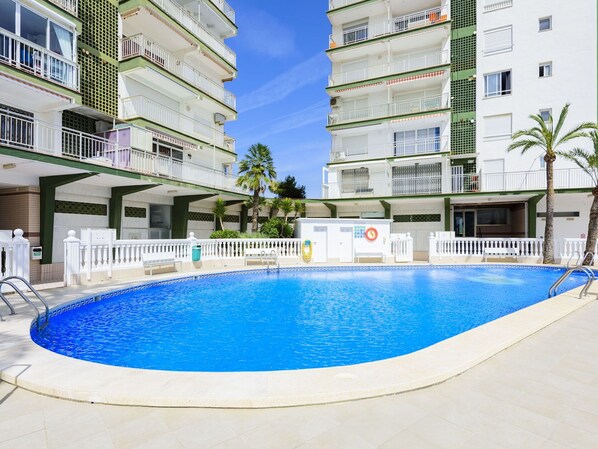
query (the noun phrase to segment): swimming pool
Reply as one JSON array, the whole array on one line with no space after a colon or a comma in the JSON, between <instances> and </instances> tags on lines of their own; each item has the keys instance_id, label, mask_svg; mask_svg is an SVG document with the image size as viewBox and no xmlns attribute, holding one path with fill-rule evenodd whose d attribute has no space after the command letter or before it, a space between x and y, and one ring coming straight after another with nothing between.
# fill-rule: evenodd
<instances>
[{"instance_id":1,"label":"swimming pool","mask_svg":"<svg viewBox=\"0 0 598 449\"><path fill-rule=\"evenodd\" d=\"M102 295L56 311L48 326L41 332L31 328L32 339L41 346L63 355L104 364L157 370L223 372L290 370L350 365L386 359L414 352L546 299L548 289L563 271L556 268L513 266L475 266L427 267L282 269L279 273L271 271L238 272L175 280ZM584 283L583 276L572 276L562 287L563 292Z\"/></svg>"}]
</instances>

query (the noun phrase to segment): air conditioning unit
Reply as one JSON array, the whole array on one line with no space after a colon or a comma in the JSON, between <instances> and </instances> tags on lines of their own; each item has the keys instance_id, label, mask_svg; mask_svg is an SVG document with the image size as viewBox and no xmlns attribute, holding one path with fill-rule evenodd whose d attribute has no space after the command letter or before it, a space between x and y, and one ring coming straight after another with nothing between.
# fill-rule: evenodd
<instances>
[{"instance_id":1,"label":"air conditioning unit","mask_svg":"<svg viewBox=\"0 0 598 449\"><path fill-rule=\"evenodd\" d=\"M333 107L337 106L338 98L339 97L332 97L330 100L330 106Z\"/></svg>"},{"instance_id":2,"label":"air conditioning unit","mask_svg":"<svg viewBox=\"0 0 598 449\"><path fill-rule=\"evenodd\" d=\"M215 124L220 125L224 125L226 121L226 117L222 114L218 113L215 113L214 116L214 120Z\"/></svg>"},{"instance_id":3,"label":"air conditioning unit","mask_svg":"<svg viewBox=\"0 0 598 449\"><path fill-rule=\"evenodd\" d=\"M335 161L339 161L347 159L346 158L346 153L343 151L333 152L333 158Z\"/></svg>"}]
</instances>

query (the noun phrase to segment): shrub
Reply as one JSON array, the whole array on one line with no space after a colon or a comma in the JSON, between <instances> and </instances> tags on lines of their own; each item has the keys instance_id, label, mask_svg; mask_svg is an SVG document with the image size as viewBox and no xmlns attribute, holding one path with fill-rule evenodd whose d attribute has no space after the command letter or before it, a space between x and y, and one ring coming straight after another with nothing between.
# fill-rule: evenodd
<instances>
[{"instance_id":1,"label":"shrub","mask_svg":"<svg viewBox=\"0 0 598 449\"><path fill-rule=\"evenodd\" d=\"M240 234L239 231L231 230L218 230L220 231L215 231L210 235L210 239L235 239L240 238Z\"/></svg>"},{"instance_id":2,"label":"shrub","mask_svg":"<svg viewBox=\"0 0 598 449\"><path fill-rule=\"evenodd\" d=\"M269 236L260 232L256 232L258 233L240 233L240 234L239 238L244 239L261 239L270 238Z\"/></svg>"},{"instance_id":3,"label":"shrub","mask_svg":"<svg viewBox=\"0 0 598 449\"><path fill-rule=\"evenodd\" d=\"M278 217L274 217L263 224L260 230L260 232L266 235L270 238L287 238L292 237L293 233L293 228L289 224L285 223L284 219Z\"/></svg>"}]
</instances>

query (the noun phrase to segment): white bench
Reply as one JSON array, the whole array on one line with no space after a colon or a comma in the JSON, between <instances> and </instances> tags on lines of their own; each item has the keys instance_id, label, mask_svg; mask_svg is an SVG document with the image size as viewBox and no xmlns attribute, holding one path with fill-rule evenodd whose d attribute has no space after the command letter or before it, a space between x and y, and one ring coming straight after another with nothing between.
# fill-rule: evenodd
<instances>
[{"instance_id":1,"label":"white bench","mask_svg":"<svg viewBox=\"0 0 598 449\"><path fill-rule=\"evenodd\" d=\"M518 248L484 248L484 255L483 259L486 263L488 257L498 257L502 258L506 257L510 257L514 258L518 260L520 256Z\"/></svg>"},{"instance_id":2,"label":"white bench","mask_svg":"<svg viewBox=\"0 0 598 449\"><path fill-rule=\"evenodd\" d=\"M143 253L142 256L142 261L144 269L144 273L146 268L150 268L150 275L153 275L153 268L163 266L172 265L176 271L176 264L179 263L182 271L182 261L176 259L174 253Z\"/></svg>"},{"instance_id":3,"label":"white bench","mask_svg":"<svg viewBox=\"0 0 598 449\"><path fill-rule=\"evenodd\" d=\"M245 259L245 265L247 265L249 260L259 260L262 265L264 262L276 264L278 261L278 254L276 250L270 249L246 249L244 253Z\"/></svg>"},{"instance_id":4,"label":"white bench","mask_svg":"<svg viewBox=\"0 0 598 449\"><path fill-rule=\"evenodd\" d=\"M384 252L382 251L377 252L375 251L355 251L354 254L354 259L356 259L358 264L360 262L360 258L377 258L381 259L382 263L386 261L386 256Z\"/></svg>"}]
</instances>

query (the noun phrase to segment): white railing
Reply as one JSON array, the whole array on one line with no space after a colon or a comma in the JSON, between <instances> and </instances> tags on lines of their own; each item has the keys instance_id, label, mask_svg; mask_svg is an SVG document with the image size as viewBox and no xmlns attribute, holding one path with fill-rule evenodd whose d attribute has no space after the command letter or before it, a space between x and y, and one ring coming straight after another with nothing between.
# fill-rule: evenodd
<instances>
[{"instance_id":1,"label":"white railing","mask_svg":"<svg viewBox=\"0 0 598 449\"><path fill-rule=\"evenodd\" d=\"M484 7L484 12L488 12L504 8L511 7L512 5L512 0L486 0Z\"/></svg>"},{"instance_id":2,"label":"white railing","mask_svg":"<svg viewBox=\"0 0 598 449\"><path fill-rule=\"evenodd\" d=\"M573 264L580 262L585 254L586 243L586 239L576 238L567 238L555 241L555 254L557 254L560 259L561 263L565 264L570 261ZM594 249L594 255L598 254L598 241Z\"/></svg>"},{"instance_id":3,"label":"white railing","mask_svg":"<svg viewBox=\"0 0 598 449\"><path fill-rule=\"evenodd\" d=\"M330 161L335 162L343 161L356 155L359 159L363 159L363 155L369 155L370 158L379 157L395 157L430 154L448 151L448 136L441 136L432 138L392 142L381 144L365 145L359 148L343 148L342 145L330 152Z\"/></svg>"},{"instance_id":4,"label":"white railing","mask_svg":"<svg viewBox=\"0 0 598 449\"><path fill-rule=\"evenodd\" d=\"M78 0L49 0L53 3L65 10L69 12L74 16L78 16Z\"/></svg>"},{"instance_id":5,"label":"white railing","mask_svg":"<svg viewBox=\"0 0 598 449\"><path fill-rule=\"evenodd\" d=\"M404 32L439 23L446 22L449 18L449 7L437 7L401 16L395 17L389 20L373 23L331 34L329 40L329 47L333 48L365 41L386 35Z\"/></svg>"},{"instance_id":6,"label":"white railing","mask_svg":"<svg viewBox=\"0 0 598 449\"><path fill-rule=\"evenodd\" d=\"M365 108L355 109L345 109L341 108L333 112L328 115L328 126L347 122L367 120L386 117L412 114L443 109L447 109L450 103L448 94L442 95L432 96L400 101L387 104L376 105Z\"/></svg>"},{"instance_id":7,"label":"white railing","mask_svg":"<svg viewBox=\"0 0 598 449\"><path fill-rule=\"evenodd\" d=\"M400 59L393 62L367 67L361 69L337 73L329 76L329 87L333 86L361 81L390 75L403 73L426 68L433 67L448 63L448 52L439 52L424 54L420 53L422 52L402 55Z\"/></svg>"},{"instance_id":8,"label":"white railing","mask_svg":"<svg viewBox=\"0 0 598 449\"><path fill-rule=\"evenodd\" d=\"M442 193L442 175L436 176L407 177L395 178L392 179L392 196L416 195L433 194L438 194Z\"/></svg>"},{"instance_id":9,"label":"white railing","mask_svg":"<svg viewBox=\"0 0 598 449\"><path fill-rule=\"evenodd\" d=\"M209 2L213 4L219 9L234 23L235 23L236 15L234 9L225 1L227 0L208 0Z\"/></svg>"},{"instance_id":10,"label":"white railing","mask_svg":"<svg viewBox=\"0 0 598 449\"><path fill-rule=\"evenodd\" d=\"M30 118L0 113L0 144L11 147L76 159L84 162L107 166L135 172L179 180L191 183L229 190L244 193L243 189L236 186L237 177L212 168L126 147L121 146L111 140L77 131L49 124Z\"/></svg>"},{"instance_id":11,"label":"white railing","mask_svg":"<svg viewBox=\"0 0 598 449\"><path fill-rule=\"evenodd\" d=\"M259 249L268 252L275 250L279 257L290 257L297 258L301 257L301 239L196 239L191 231L189 239L151 240L117 240L105 242L98 244L89 239L85 243L75 237L75 231L69 231L69 236L64 240L65 246L65 281L67 285L76 285L84 273L89 282L92 278L93 273L106 272L110 278L114 270L130 269L143 267L142 255L147 253L158 254L173 254L176 260L187 262L192 262L192 247L197 245L201 246L201 260L244 259L246 249Z\"/></svg>"},{"instance_id":12,"label":"white railing","mask_svg":"<svg viewBox=\"0 0 598 449\"><path fill-rule=\"evenodd\" d=\"M480 188L484 191L508 191L531 190L542 190L546 189L546 172L543 170L535 170L537 171L496 173L486 173L481 176L482 183ZM594 187L595 184L591 177L583 170L579 168L573 168L569 169L555 169L553 175L554 188L558 189Z\"/></svg>"},{"instance_id":13,"label":"white railing","mask_svg":"<svg viewBox=\"0 0 598 449\"><path fill-rule=\"evenodd\" d=\"M25 278L28 282L30 279L30 242L23 237L24 233L22 229L15 229L13 239L5 241L0 241L0 280L10 276L17 276ZM8 291L12 291L11 287L5 286L0 287L0 292ZM4 303L1 301L0 306Z\"/></svg>"},{"instance_id":14,"label":"white railing","mask_svg":"<svg viewBox=\"0 0 598 449\"><path fill-rule=\"evenodd\" d=\"M121 53L123 59L139 56L141 56L151 61L175 75L188 82L212 97L236 110L236 96L200 72L190 65L160 47L140 34L130 37L121 39Z\"/></svg>"},{"instance_id":15,"label":"white railing","mask_svg":"<svg viewBox=\"0 0 598 449\"><path fill-rule=\"evenodd\" d=\"M486 250L501 249L512 250L514 254L518 254L522 258L542 258L543 252L543 239L539 238L479 238L467 237L461 238L447 237L445 232L441 235L432 233L429 238L429 261L432 261L444 258L469 257L474 256L483 258Z\"/></svg>"},{"instance_id":16,"label":"white railing","mask_svg":"<svg viewBox=\"0 0 598 449\"><path fill-rule=\"evenodd\" d=\"M219 147L224 148L225 144L224 139L224 134L220 131L216 129L207 121L201 121L185 115L175 110L169 108L155 101L143 96L135 96L121 99L122 111L122 119L144 118L183 133L214 144Z\"/></svg>"},{"instance_id":17,"label":"white railing","mask_svg":"<svg viewBox=\"0 0 598 449\"><path fill-rule=\"evenodd\" d=\"M16 35L0 28L0 62L10 65L44 79L61 85L73 90L78 91L80 86L80 72L78 64Z\"/></svg>"},{"instance_id":18,"label":"white railing","mask_svg":"<svg viewBox=\"0 0 598 449\"><path fill-rule=\"evenodd\" d=\"M364 0L329 0L329 11L335 9L339 8L363 1Z\"/></svg>"},{"instance_id":19,"label":"white railing","mask_svg":"<svg viewBox=\"0 0 598 449\"><path fill-rule=\"evenodd\" d=\"M236 54L221 40L217 37L213 35L194 17L178 3L172 0L150 0L162 9L181 25L201 40L213 50L227 61L233 66L236 66Z\"/></svg>"},{"instance_id":20,"label":"white railing","mask_svg":"<svg viewBox=\"0 0 598 449\"><path fill-rule=\"evenodd\" d=\"M409 233L405 234L391 234L391 251L395 259L395 262L413 262L414 259L413 254L413 239Z\"/></svg>"}]
</instances>

